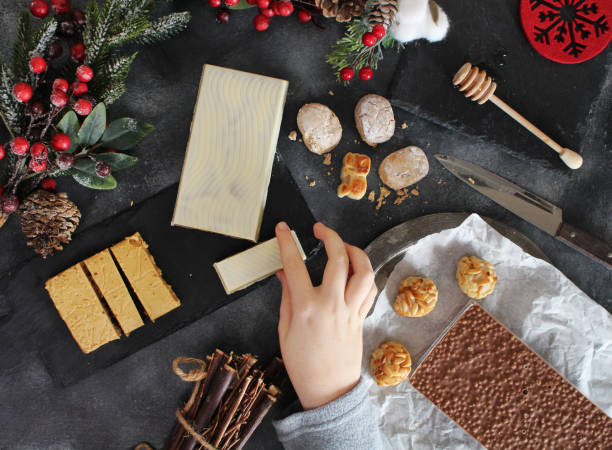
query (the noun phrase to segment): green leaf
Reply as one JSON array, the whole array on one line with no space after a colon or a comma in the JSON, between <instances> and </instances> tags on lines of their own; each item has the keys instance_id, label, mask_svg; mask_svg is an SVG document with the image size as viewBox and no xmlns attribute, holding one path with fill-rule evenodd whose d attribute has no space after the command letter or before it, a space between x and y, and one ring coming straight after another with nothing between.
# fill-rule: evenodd
<instances>
[{"instance_id":1,"label":"green leaf","mask_svg":"<svg viewBox=\"0 0 612 450\"><path fill-rule=\"evenodd\" d=\"M229 8L237 10L250 8L256 6L256 4L251 5L245 0L240 0L239 3Z\"/></svg>"},{"instance_id":2,"label":"green leaf","mask_svg":"<svg viewBox=\"0 0 612 450\"><path fill-rule=\"evenodd\" d=\"M91 146L97 143L104 133L106 122L106 108L104 103L100 103L91 112L84 121L78 132L79 143L83 146Z\"/></svg>"},{"instance_id":3,"label":"green leaf","mask_svg":"<svg viewBox=\"0 0 612 450\"><path fill-rule=\"evenodd\" d=\"M123 118L113 121L105 131L101 141L104 146L120 150L127 150L132 148L136 145L146 136L154 130L154 126L145 122L140 122L131 118Z\"/></svg>"},{"instance_id":4,"label":"green leaf","mask_svg":"<svg viewBox=\"0 0 612 450\"><path fill-rule=\"evenodd\" d=\"M111 190L116 188L117 184L116 180L111 174L106 177L100 177L95 172L95 161L88 159L81 159L75 162L74 166L70 169L70 173L75 181L84 186L92 189L101 190Z\"/></svg>"},{"instance_id":5,"label":"green leaf","mask_svg":"<svg viewBox=\"0 0 612 450\"><path fill-rule=\"evenodd\" d=\"M101 153L96 155L96 158L100 161L102 161L108 164L113 172L123 170L129 168L133 166L138 162L138 158L133 156L121 153Z\"/></svg>"},{"instance_id":6,"label":"green leaf","mask_svg":"<svg viewBox=\"0 0 612 450\"><path fill-rule=\"evenodd\" d=\"M76 114L72 109L65 114L57 125L57 128L69 136L71 140L71 144L68 150L65 151L68 153L73 153L77 150L79 146L79 142L78 133L80 125Z\"/></svg>"}]
</instances>

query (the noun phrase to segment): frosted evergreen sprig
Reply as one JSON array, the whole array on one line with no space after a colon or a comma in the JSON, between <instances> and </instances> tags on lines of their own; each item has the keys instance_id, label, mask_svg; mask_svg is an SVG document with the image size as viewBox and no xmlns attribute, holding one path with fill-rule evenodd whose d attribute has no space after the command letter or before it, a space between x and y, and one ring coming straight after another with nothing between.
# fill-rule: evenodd
<instances>
[{"instance_id":1,"label":"frosted evergreen sprig","mask_svg":"<svg viewBox=\"0 0 612 450\"><path fill-rule=\"evenodd\" d=\"M185 30L191 18L190 12L175 12L160 18L150 24L141 35L136 38L135 41L142 44L150 44L170 38Z\"/></svg>"}]
</instances>

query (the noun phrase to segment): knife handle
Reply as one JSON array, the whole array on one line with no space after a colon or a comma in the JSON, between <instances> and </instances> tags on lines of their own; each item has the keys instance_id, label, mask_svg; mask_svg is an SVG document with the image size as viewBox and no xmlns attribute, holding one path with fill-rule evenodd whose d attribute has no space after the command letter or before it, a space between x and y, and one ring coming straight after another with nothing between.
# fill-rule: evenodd
<instances>
[{"instance_id":1,"label":"knife handle","mask_svg":"<svg viewBox=\"0 0 612 450\"><path fill-rule=\"evenodd\" d=\"M592 236L585 232L566 223L562 223L557 238L578 251L596 261L602 264L609 269L612 269L612 246Z\"/></svg>"}]
</instances>

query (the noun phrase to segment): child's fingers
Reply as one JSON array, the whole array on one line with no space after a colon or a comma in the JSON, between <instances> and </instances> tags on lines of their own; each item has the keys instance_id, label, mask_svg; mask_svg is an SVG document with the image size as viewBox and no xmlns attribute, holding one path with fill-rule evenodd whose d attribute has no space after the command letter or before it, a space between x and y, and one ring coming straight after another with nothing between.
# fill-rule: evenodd
<instances>
[{"instance_id":1,"label":"child's fingers","mask_svg":"<svg viewBox=\"0 0 612 450\"><path fill-rule=\"evenodd\" d=\"M359 316L363 319L365 319L371 308L378 293L377 285L373 284L366 298L361 305L359 309Z\"/></svg>"},{"instance_id":2,"label":"child's fingers","mask_svg":"<svg viewBox=\"0 0 612 450\"><path fill-rule=\"evenodd\" d=\"M348 255L353 273L346 286L345 299L347 305L355 311L359 308L370 291L374 282L374 275L370 261L367 255L360 249L351 245L345 244L346 251Z\"/></svg>"},{"instance_id":3,"label":"child's fingers","mask_svg":"<svg viewBox=\"0 0 612 450\"><path fill-rule=\"evenodd\" d=\"M282 293L279 316L278 332L279 336L279 340L284 340L288 332L291 320L291 297L285 273L281 270L276 274L281 284L282 288Z\"/></svg>"},{"instance_id":4,"label":"child's fingers","mask_svg":"<svg viewBox=\"0 0 612 450\"><path fill-rule=\"evenodd\" d=\"M280 222L276 227L276 234L280 250L281 259L284 273L289 291L295 294L293 298L297 299L308 293L312 290L312 284L309 275L298 248L286 222Z\"/></svg>"},{"instance_id":5,"label":"child's fingers","mask_svg":"<svg viewBox=\"0 0 612 450\"><path fill-rule=\"evenodd\" d=\"M328 258L323 277L322 288L330 298L343 298L348 275L349 261L344 243L336 232L321 223L317 223L314 227L315 236L319 239L323 241Z\"/></svg>"}]
</instances>

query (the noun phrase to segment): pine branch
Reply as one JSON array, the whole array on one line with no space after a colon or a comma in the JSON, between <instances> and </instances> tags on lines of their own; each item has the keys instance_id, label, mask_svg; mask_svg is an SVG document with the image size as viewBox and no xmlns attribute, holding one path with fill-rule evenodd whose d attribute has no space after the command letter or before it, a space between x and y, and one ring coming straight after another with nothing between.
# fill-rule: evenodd
<instances>
[{"instance_id":1,"label":"pine branch","mask_svg":"<svg viewBox=\"0 0 612 450\"><path fill-rule=\"evenodd\" d=\"M116 82L118 83L113 83L108 86L102 96L101 99L105 104L109 105L113 103L121 97L126 91L126 87L125 82Z\"/></svg>"},{"instance_id":2,"label":"pine branch","mask_svg":"<svg viewBox=\"0 0 612 450\"><path fill-rule=\"evenodd\" d=\"M190 12L176 12L163 17L151 23L149 27L139 36L134 41L141 44L149 44L168 39L185 30L191 18Z\"/></svg>"},{"instance_id":3,"label":"pine branch","mask_svg":"<svg viewBox=\"0 0 612 450\"><path fill-rule=\"evenodd\" d=\"M120 56L109 61L102 69L95 78L96 82L91 85L92 92L102 101L108 106L119 98L125 91L125 85L131 65L138 53L127 56Z\"/></svg>"},{"instance_id":4,"label":"pine branch","mask_svg":"<svg viewBox=\"0 0 612 450\"><path fill-rule=\"evenodd\" d=\"M32 44L32 29L31 16L28 10L24 10L20 14L18 21L15 43L13 47L13 73L16 80L24 80L28 72L28 61L29 52Z\"/></svg>"},{"instance_id":5,"label":"pine branch","mask_svg":"<svg viewBox=\"0 0 612 450\"><path fill-rule=\"evenodd\" d=\"M107 0L104 5L100 14L96 2L96 7L89 7L95 2L93 1L88 4L87 12L88 22L85 30L83 34L84 43L86 48L86 63L90 65L95 65L96 60L100 55L105 53L104 49L108 44L107 42L109 29L115 21L120 10L120 0ZM89 22L90 14L97 16L93 22Z\"/></svg>"},{"instance_id":6,"label":"pine branch","mask_svg":"<svg viewBox=\"0 0 612 450\"><path fill-rule=\"evenodd\" d=\"M0 111L7 126L10 135L20 134L22 130L22 123L24 118L23 111L23 106L17 102L13 95L12 90L15 83L15 78L7 64L0 60Z\"/></svg>"},{"instance_id":7,"label":"pine branch","mask_svg":"<svg viewBox=\"0 0 612 450\"><path fill-rule=\"evenodd\" d=\"M57 27L57 21L52 17L45 20L34 35L30 52L29 53L29 58L36 56L44 56L47 49L52 42L54 38Z\"/></svg>"},{"instance_id":8,"label":"pine branch","mask_svg":"<svg viewBox=\"0 0 612 450\"><path fill-rule=\"evenodd\" d=\"M123 21L119 22L118 31L108 39L108 45L111 47L116 47L127 42L134 40L149 28L150 24L148 20L144 17L138 16L129 18Z\"/></svg>"}]
</instances>

